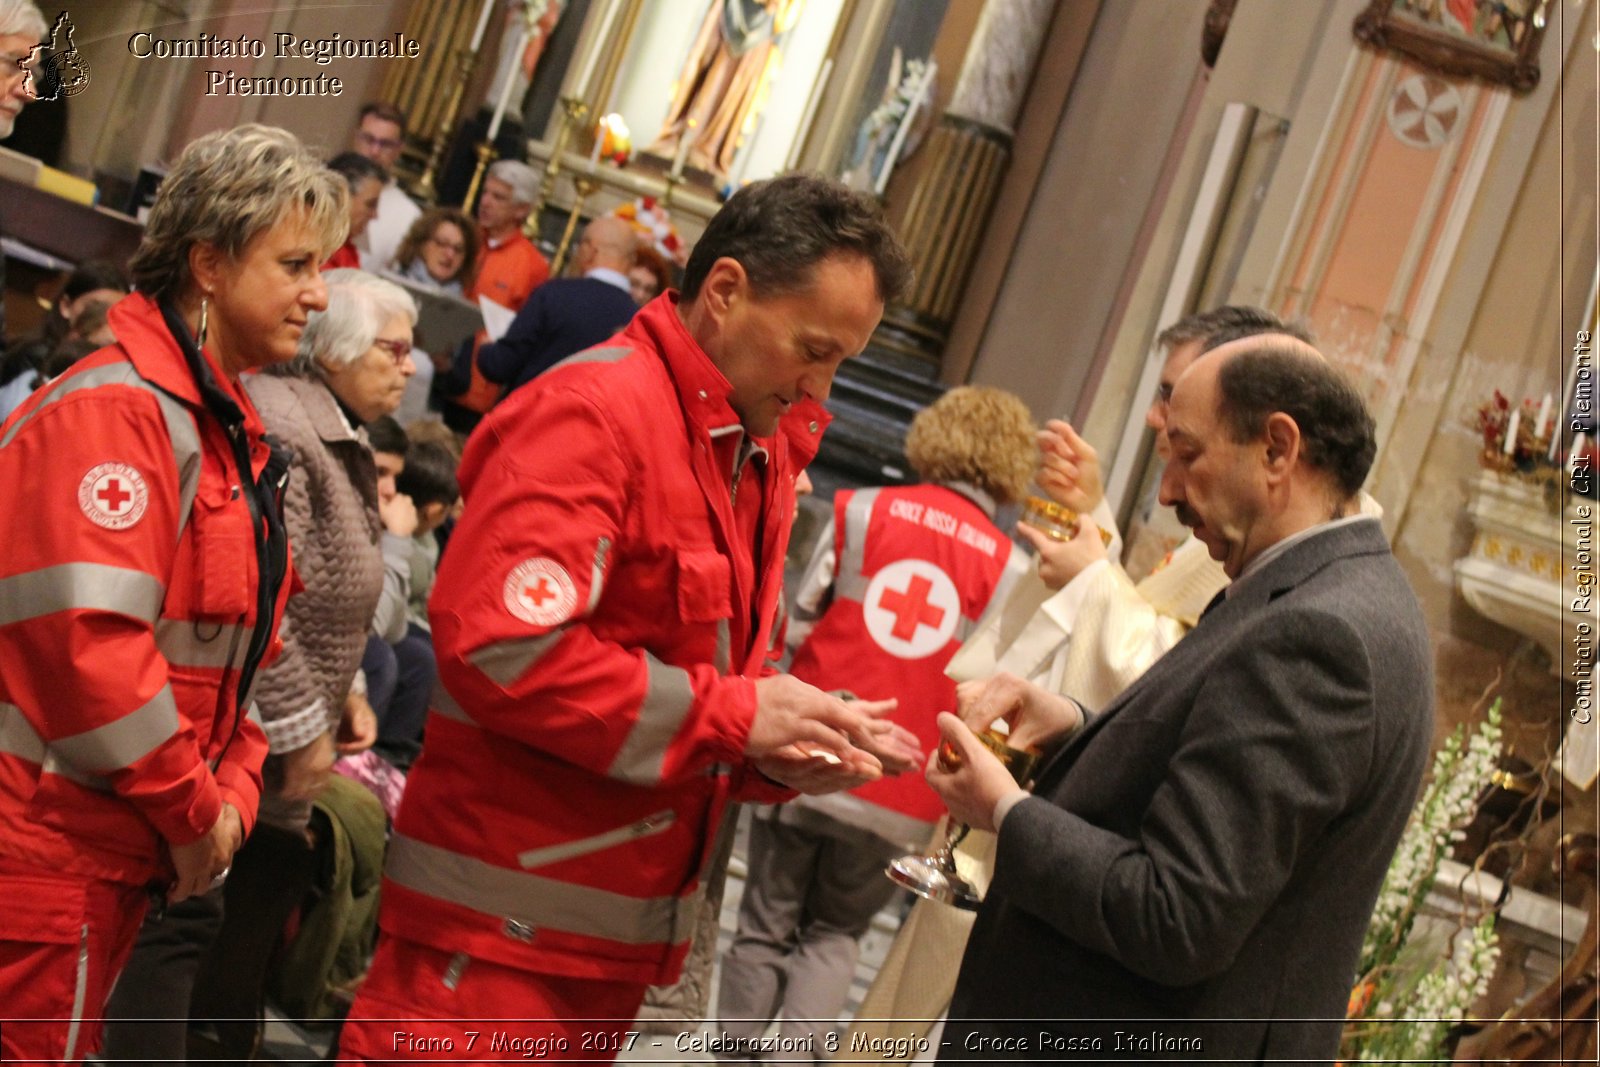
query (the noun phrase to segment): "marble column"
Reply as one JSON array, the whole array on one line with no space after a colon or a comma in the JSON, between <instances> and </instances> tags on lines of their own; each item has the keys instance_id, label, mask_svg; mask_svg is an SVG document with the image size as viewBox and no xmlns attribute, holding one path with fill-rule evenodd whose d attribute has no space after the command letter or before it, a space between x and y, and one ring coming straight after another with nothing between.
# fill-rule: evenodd
<instances>
[{"instance_id":1,"label":"marble column","mask_svg":"<svg viewBox=\"0 0 1600 1067\"><path fill-rule=\"evenodd\" d=\"M911 254L917 275L912 291L885 315L884 342L931 364L935 371L979 244L1010 160L1014 130L1057 0L990 0L983 11L966 54L950 104L930 137L925 168L909 198L901 226L901 236Z\"/></svg>"}]
</instances>

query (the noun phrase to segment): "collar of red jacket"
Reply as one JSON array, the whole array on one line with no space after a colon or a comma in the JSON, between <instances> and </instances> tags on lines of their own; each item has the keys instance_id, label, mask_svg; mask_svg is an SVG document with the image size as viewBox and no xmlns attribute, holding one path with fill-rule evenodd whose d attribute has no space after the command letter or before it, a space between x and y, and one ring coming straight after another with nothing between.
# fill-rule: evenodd
<instances>
[{"instance_id":1,"label":"collar of red jacket","mask_svg":"<svg viewBox=\"0 0 1600 1067\"><path fill-rule=\"evenodd\" d=\"M141 377L177 398L197 407L205 406L198 387L177 343L169 331L157 304L145 294L135 293L124 298L110 309L107 319L117 341ZM227 377L211 353L201 350L219 387L231 396L245 414L247 431L252 437L264 432L257 413L238 382Z\"/></svg>"},{"instance_id":2,"label":"collar of red jacket","mask_svg":"<svg viewBox=\"0 0 1600 1067\"><path fill-rule=\"evenodd\" d=\"M635 316L625 332L639 332L652 349L659 352L677 387L681 405L692 423L709 431L725 429L739 424L739 417L728 401L732 386L691 335L678 314L679 292L669 289L646 305ZM822 434L832 418L822 404L805 398L797 403L780 420L778 435L787 439L796 471L808 464L817 452ZM755 439L770 449L771 439Z\"/></svg>"}]
</instances>

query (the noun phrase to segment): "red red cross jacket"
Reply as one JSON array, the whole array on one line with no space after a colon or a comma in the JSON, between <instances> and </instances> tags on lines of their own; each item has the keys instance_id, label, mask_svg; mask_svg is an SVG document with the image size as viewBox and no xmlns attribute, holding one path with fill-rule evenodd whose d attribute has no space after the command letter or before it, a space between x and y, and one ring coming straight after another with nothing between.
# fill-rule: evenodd
<instances>
[{"instance_id":1,"label":"red red cross jacket","mask_svg":"<svg viewBox=\"0 0 1600 1067\"><path fill-rule=\"evenodd\" d=\"M1026 557L989 518L993 506L979 489L930 485L840 491L834 498L832 599L798 649L790 669L795 676L826 690L847 690L864 699L899 698L894 720L916 734L925 751L938 744L937 712L955 709L955 686L943 670L991 602L1027 567ZM887 776L858 788L849 795L872 804L879 810L845 813L834 797L804 798L801 802L865 826L896 842L924 839L929 825L943 813L944 805L919 774Z\"/></svg>"},{"instance_id":2,"label":"red red cross jacket","mask_svg":"<svg viewBox=\"0 0 1600 1067\"><path fill-rule=\"evenodd\" d=\"M796 405L766 449L760 562L738 535L731 495L737 458L749 450L722 377L677 317L676 293L648 304L622 333L546 372L498 406L470 439L459 473L467 506L439 570L429 612L440 675L422 756L411 773L389 852L380 923L389 934L540 973L654 983L675 981L694 926L702 875L728 798L782 799L789 795L760 779L742 758L755 707L753 679L765 673L799 471L814 453L827 417L817 404Z\"/></svg>"},{"instance_id":3,"label":"red red cross jacket","mask_svg":"<svg viewBox=\"0 0 1600 1067\"><path fill-rule=\"evenodd\" d=\"M257 566L249 505L241 492L227 432L204 406L196 382L154 303L135 294L111 309L110 321L119 343L95 353L31 397L0 429L0 499L7 501L6 548L0 555L0 853L23 864L135 884L171 876L166 844L186 844L210 830L226 800L239 809L247 833L255 820L266 741L260 726L237 708L237 687L257 623ZM222 385L242 411L255 478L268 460L262 425L241 389ZM266 627L274 644L288 582L284 582Z\"/></svg>"}]
</instances>

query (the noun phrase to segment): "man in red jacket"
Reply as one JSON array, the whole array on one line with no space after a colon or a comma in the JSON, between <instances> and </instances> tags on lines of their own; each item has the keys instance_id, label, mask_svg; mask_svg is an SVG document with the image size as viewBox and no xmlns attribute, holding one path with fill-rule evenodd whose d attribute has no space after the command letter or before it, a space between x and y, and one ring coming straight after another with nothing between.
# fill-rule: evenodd
<instances>
[{"instance_id":1,"label":"man in red jacket","mask_svg":"<svg viewBox=\"0 0 1600 1067\"><path fill-rule=\"evenodd\" d=\"M831 181L796 175L746 186L715 215L688 263L682 292L661 295L605 346L577 354L519 390L474 433L459 471L466 509L439 571L430 611L441 682L389 849L378 953L340 1040L345 1059L519 1059L538 1047L565 1058L614 1059L648 986L675 981L690 944L704 872L730 799L775 800L858 785L920 758L906 732L871 715L891 706L850 705L767 666L798 475L815 453L827 417L821 406L840 363L860 351L909 274L905 256L875 205ZM480 1026L463 1019L542 1019Z\"/></svg>"}]
</instances>

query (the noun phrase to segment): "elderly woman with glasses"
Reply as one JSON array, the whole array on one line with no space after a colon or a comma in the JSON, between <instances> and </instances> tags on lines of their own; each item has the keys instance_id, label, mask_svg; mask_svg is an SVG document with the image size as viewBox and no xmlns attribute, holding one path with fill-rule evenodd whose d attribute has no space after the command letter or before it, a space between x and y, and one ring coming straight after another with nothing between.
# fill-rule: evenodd
<instances>
[{"instance_id":1,"label":"elderly woman with glasses","mask_svg":"<svg viewBox=\"0 0 1600 1067\"><path fill-rule=\"evenodd\" d=\"M255 820L267 741L248 704L253 677L275 648L288 568L282 513L286 460L273 446L240 380L244 372L294 358L310 315L324 308L328 294L316 267L342 239L347 211L344 185L284 130L250 125L203 136L184 149L161 187L129 270L138 290L109 310L115 340L27 399L0 429L0 499L8 502L6 550L0 554L0 937L0 1012L15 1020L0 1027L0 1059L76 1061L96 1049L103 1009L149 906L167 910L167 929L190 922L215 930L221 896L212 890Z\"/></svg>"},{"instance_id":2,"label":"elderly woman with glasses","mask_svg":"<svg viewBox=\"0 0 1600 1067\"><path fill-rule=\"evenodd\" d=\"M461 298L475 276L479 250L477 228L463 212L454 208L439 207L427 210L413 223L399 247L392 269L395 274L408 282Z\"/></svg>"}]
</instances>

